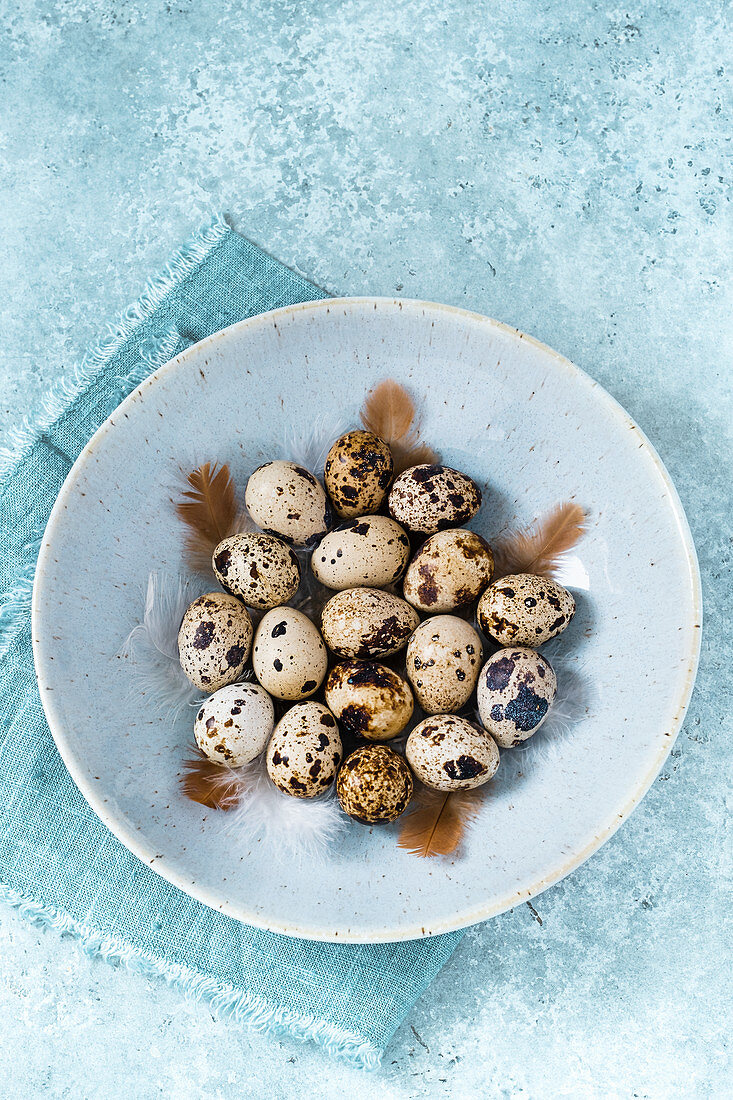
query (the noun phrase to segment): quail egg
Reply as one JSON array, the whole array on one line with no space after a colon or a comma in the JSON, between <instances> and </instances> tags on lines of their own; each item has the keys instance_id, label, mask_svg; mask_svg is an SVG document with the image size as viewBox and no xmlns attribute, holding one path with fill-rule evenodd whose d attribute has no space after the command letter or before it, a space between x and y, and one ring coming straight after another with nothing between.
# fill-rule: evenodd
<instances>
[{"instance_id":1,"label":"quail egg","mask_svg":"<svg viewBox=\"0 0 733 1100\"><path fill-rule=\"evenodd\" d=\"M326 703L344 728L371 741L387 741L398 735L410 720L413 710L413 697L408 683L395 672L383 665L374 662L353 660L339 664L331 670L326 681L325 692Z\"/></svg>"},{"instance_id":2,"label":"quail egg","mask_svg":"<svg viewBox=\"0 0 733 1100\"><path fill-rule=\"evenodd\" d=\"M288 461L272 461L261 466L253 472L248 481L245 493L245 504L255 523L269 533L277 535L296 546L312 547L329 528L331 521L331 513L324 489L312 473L303 467Z\"/></svg>"},{"instance_id":3,"label":"quail egg","mask_svg":"<svg viewBox=\"0 0 733 1100\"><path fill-rule=\"evenodd\" d=\"M267 748L266 765L271 780L283 793L300 798L312 798L324 792L334 780L343 752L337 723L330 711L319 702L299 703L289 709L276 726Z\"/></svg>"},{"instance_id":4,"label":"quail egg","mask_svg":"<svg viewBox=\"0 0 733 1100\"><path fill-rule=\"evenodd\" d=\"M393 458L389 446L382 440L368 431L356 430L343 435L332 445L325 462L325 483L335 511L342 519L372 514L378 511L384 500L393 475Z\"/></svg>"},{"instance_id":5,"label":"quail egg","mask_svg":"<svg viewBox=\"0 0 733 1100\"><path fill-rule=\"evenodd\" d=\"M326 674L328 661L326 648L317 628L306 615L288 606L271 609L263 616L256 631L252 656L253 668L258 681L275 698L285 700L299 700L316 693Z\"/></svg>"},{"instance_id":6,"label":"quail egg","mask_svg":"<svg viewBox=\"0 0 733 1100\"><path fill-rule=\"evenodd\" d=\"M527 647L501 649L491 656L480 671L477 689L477 700L481 722L501 747L513 747L528 739L537 731L545 720L556 696L557 684L555 673L550 663L540 654Z\"/></svg>"},{"instance_id":7,"label":"quail egg","mask_svg":"<svg viewBox=\"0 0 733 1100\"><path fill-rule=\"evenodd\" d=\"M410 541L403 529L393 520L386 516L376 515L356 519L324 536L312 555L311 566L315 577L327 587L339 590L361 586L380 588L398 580L406 569L410 551Z\"/></svg>"},{"instance_id":8,"label":"quail egg","mask_svg":"<svg viewBox=\"0 0 733 1100\"><path fill-rule=\"evenodd\" d=\"M470 624L457 616L439 615L430 618L419 625L409 640L406 657L406 671L420 706L429 714L448 713L460 710L468 701L474 689L481 666L483 652L480 637Z\"/></svg>"},{"instance_id":9,"label":"quail egg","mask_svg":"<svg viewBox=\"0 0 733 1100\"><path fill-rule=\"evenodd\" d=\"M183 671L193 685L203 691L213 691L240 679L250 653L253 630L250 614L238 599L218 591L199 596L186 610L178 634L179 659Z\"/></svg>"},{"instance_id":10,"label":"quail egg","mask_svg":"<svg viewBox=\"0 0 733 1100\"><path fill-rule=\"evenodd\" d=\"M395 480L389 495L389 510L396 520L413 532L431 534L444 529L458 527L466 523L478 512L481 502L481 493L475 482L468 476L456 470L437 464L422 464L407 469Z\"/></svg>"},{"instance_id":11,"label":"quail egg","mask_svg":"<svg viewBox=\"0 0 733 1100\"><path fill-rule=\"evenodd\" d=\"M300 581L300 567L296 554L280 539L268 534L258 533L245 533L232 535L218 544L213 554L213 566L217 578L226 591L241 598L247 605L260 609L267 609L287 602L297 591Z\"/></svg>"},{"instance_id":12,"label":"quail egg","mask_svg":"<svg viewBox=\"0 0 733 1100\"><path fill-rule=\"evenodd\" d=\"M504 645L539 646L559 634L570 624L575 612L575 601L571 593L554 581L532 574L514 574L505 576L494 582L482 595L477 610L478 621L483 631Z\"/></svg>"},{"instance_id":13,"label":"quail egg","mask_svg":"<svg viewBox=\"0 0 733 1100\"><path fill-rule=\"evenodd\" d=\"M392 821L401 815L409 803L413 793L413 783L410 769L402 757L387 746L381 745L366 745L357 749L348 756L339 772L336 785L336 793L342 809L350 816L361 823L368 825Z\"/></svg>"},{"instance_id":14,"label":"quail egg","mask_svg":"<svg viewBox=\"0 0 733 1100\"><path fill-rule=\"evenodd\" d=\"M389 592L372 588L352 588L335 594L326 604L322 613L322 632L327 645L334 653L347 658L376 658L395 653L404 648L410 635L419 623L419 617L413 608L403 600Z\"/></svg>"},{"instance_id":15,"label":"quail egg","mask_svg":"<svg viewBox=\"0 0 733 1100\"><path fill-rule=\"evenodd\" d=\"M416 553L407 569L404 582L404 597L413 606L425 612L433 613L451 611L476 599L490 582L493 571L493 555L489 546L481 536L464 528L441 531L429 537Z\"/></svg>"},{"instance_id":16,"label":"quail egg","mask_svg":"<svg viewBox=\"0 0 733 1100\"><path fill-rule=\"evenodd\" d=\"M410 733L405 750L408 761L416 775L426 786L442 791L464 790L478 787L489 781L498 769L500 757L498 749L491 736L457 715L439 714L426 719Z\"/></svg>"},{"instance_id":17,"label":"quail egg","mask_svg":"<svg viewBox=\"0 0 733 1100\"><path fill-rule=\"evenodd\" d=\"M194 729L196 741L202 752L213 761L235 767L243 766L256 758L265 748L273 732L274 720L274 707L270 695L259 685L248 683L226 685L203 702L197 714Z\"/></svg>"}]
</instances>

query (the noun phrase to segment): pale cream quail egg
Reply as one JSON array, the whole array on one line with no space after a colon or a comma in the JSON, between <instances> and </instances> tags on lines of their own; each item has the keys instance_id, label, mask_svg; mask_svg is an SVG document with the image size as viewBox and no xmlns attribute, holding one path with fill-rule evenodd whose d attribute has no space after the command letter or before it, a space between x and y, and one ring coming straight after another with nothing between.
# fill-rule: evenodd
<instances>
[{"instance_id":1,"label":"pale cream quail egg","mask_svg":"<svg viewBox=\"0 0 733 1100\"><path fill-rule=\"evenodd\" d=\"M243 766L256 758L266 747L273 731L274 721L274 707L270 695L259 684L239 683L221 688L202 703L195 721L194 731L197 744L203 753L211 760L234 767Z\"/></svg>"},{"instance_id":2,"label":"pale cream quail egg","mask_svg":"<svg viewBox=\"0 0 733 1100\"><path fill-rule=\"evenodd\" d=\"M493 555L489 546L482 537L471 531L463 529L442 530L429 537L419 549L408 566L404 581L404 597L413 606L425 612L433 613L450 611L475 600L491 581L493 570Z\"/></svg>"},{"instance_id":3,"label":"pale cream quail egg","mask_svg":"<svg viewBox=\"0 0 733 1100\"><path fill-rule=\"evenodd\" d=\"M394 738L405 728L413 713L413 697L408 683L394 671L383 665L374 662L353 660L344 662L334 667L328 675L325 688L325 701L343 728L370 741L385 741Z\"/></svg>"},{"instance_id":4,"label":"pale cream quail egg","mask_svg":"<svg viewBox=\"0 0 733 1100\"><path fill-rule=\"evenodd\" d=\"M178 648L181 667L190 682L203 691L214 691L240 678L249 656L252 642L253 626L248 610L233 596L220 592L214 592L203 595L194 601L185 612L178 634Z\"/></svg>"},{"instance_id":5,"label":"pale cream quail egg","mask_svg":"<svg viewBox=\"0 0 733 1100\"><path fill-rule=\"evenodd\" d=\"M500 756L496 745L490 734L478 729L465 719L456 715L440 714L426 719L415 727L408 737L406 748L407 759L416 776L427 786L440 791L452 791L479 787L491 779L499 766Z\"/></svg>"},{"instance_id":6,"label":"pale cream quail egg","mask_svg":"<svg viewBox=\"0 0 733 1100\"><path fill-rule=\"evenodd\" d=\"M287 602L296 592L300 583L300 566L295 552L280 539L272 535L261 533L242 533L228 537L217 545L212 559L215 574L223 588L228 592L241 598L247 605L260 609L267 609Z\"/></svg>"},{"instance_id":7,"label":"pale cream quail egg","mask_svg":"<svg viewBox=\"0 0 733 1100\"><path fill-rule=\"evenodd\" d=\"M274 730L267 749L266 764L270 779L283 793L300 798L313 798L323 793L334 781L343 751L337 723L330 711L320 703L310 701L294 705L280 720Z\"/></svg>"},{"instance_id":8,"label":"pale cream quail egg","mask_svg":"<svg viewBox=\"0 0 733 1100\"><path fill-rule=\"evenodd\" d=\"M370 432L363 430L354 430L340 437L332 446L326 459L324 472L326 487L336 513L343 518L367 515L377 512L385 499L393 474L393 457L388 445Z\"/></svg>"},{"instance_id":9,"label":"pale cream quail egg","mask_svg":"<svg viewBox=\"0 0 733 1100\"><path fill-rule=\"evenodd\" d=\"M373 824L392 821L401 815L411 800L413 789L413 782L410 770L403 757L385 745L372 745L359 747L347 757L339 772L336 785L336 793L342 809L351 817L363 824Z\"/></svg>"},{"instance_id":10,"label":"pale cream quail egg","mask_svg":"<svg viewBox=\"0 0 733 1100\"><path fill-rule=\"evenodd\" d=\"M477 703L482 724L502 747L516 746L535 734L546 718L555 699L557 688L556 676L551 664L540 654L527 647L509 647L498 651L487 660L480 673L477 688Z\"/></svg>"},{"instance_id":11,"label":"pale cream quail egg","mask_svg":"<svg viewBox=\"0 0 733 1100\"><path fill-rule=\"evenodd\" d=\"M245 493L246 506L254 522L268 533L277 535L296 546L312 547L329 528L331 521L331 510L324 489L311 472L292 462L279 460L264 464L254 471L248 481Z\"/></svg>"},{"instance_id":12,"label":"pale cream quail egg","mask_svg":"<svg viewBox=\"0 0 733 1100\"><path fill-rule=\"evenodd\" d=\"M482 595L477 608L478 621L483 631L504 645L539 646L562 632L570 624L575 612L575 601L571 593L555 581L532 574L514 574L505 576L494 582Z\"/></svg>"},{"instance_id":13,"label":"pale cream quail egg","mask_svg":"<svg viewBox=\"0 0 733 1100\"><path fill-rule=\"evenodd\" d=\"M396 520L411 531L426 534L432 534L438 531L461 526L469 521L478 511L481 504L481 493L475 482L468 476L456 470L437 464L421 464L407 469L395 480L389 495L389 510Z\"/></svg>"},{"instance_id":14,"label":"pale cream quail egg","mask_svg":"<svg viewBox=\"0 0 733 1100\"><path fill-rule=\"evenodd\" d=\"M261 685L276 698L284 700L296 700L305 698L315 693L326 675L328 660L326 648L318 629L306 615L288 606L273 608L265 614L257 627L252 654L254 672Z\"/></svg>"},{"instance_id":15,"label":"pale cream quail egg","mask_svg":"<svg viewBox=\"0 0 733 1100\"><path fill-rule=\"evenodd\" d=\"M407 566L410 550L410 541L403 529L389 517L377 515L358 518L324 536L312 554L311 567L317 579L327 587L339 590L360 586L379 588L390 584L401 578Z\"/></svg>"},{"instance_id":16,"label":"pale cream quail egg","mask_svg":"<svg viewBox=\"0 0 733 1100\"><path fill-rule=\"evenodd\" d=\"M403 600L387 591L371 588L353 588L336 593L326 604L322 613L322 632L327 645L334 653L347 658L376 658L397 652L405 646L410 635L418 624L419 617L413 608Z\"/></svg>"},{"instance_id":17,"label":"pale cream quail egg","mask_svg":"<svg viewBox=\"0 0 733 1100\"><path fill-rule=\"evenodd\" d=\"M483 651L479 635L468 622L455 616L437 615L426 620L419 625L409 640L406 657L406 670L419 704L427 714L449 713L460 710L468 701L474 689L481 666Z\"/></svg>"}]
</instances>

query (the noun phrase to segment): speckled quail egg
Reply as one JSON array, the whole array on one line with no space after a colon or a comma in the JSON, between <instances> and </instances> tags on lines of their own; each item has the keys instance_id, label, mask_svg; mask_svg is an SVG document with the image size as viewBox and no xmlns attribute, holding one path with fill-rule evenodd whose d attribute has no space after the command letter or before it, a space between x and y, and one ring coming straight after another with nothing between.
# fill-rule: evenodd
<instances>
[{"instance_id":1,"label":"speckled quail egg","mask_svg":"<svg viewBox=\"0 0 733 1100\"><path fill-rule=\"evenodd\" d=\"M437 464L422 464L407 469L395 480L389 495L389 510L396 520L413 532L428 534L465 524L477 513L481 504L481 492L473 480L459 471Z\"/></svg>"},{"instance_id":2,"label":"speckled quail egg","mask_svg":"<svg viewBox=\"0 0 733 1100\"><path fill-rule=\"evenodd\" d=\"M214 691L240 678L250 653L253 630L251 618L246 608L233 596L219 592L213 592L201 596L192 603L185 612L178 634L178 647L180 664L189 681L202 691Z\"/></svg>"},{"instance_id":3,"label":"speckled quail egg","mask_svg":"<svg viewBox=\"0 0 733 1100\"><path fill-rule=\"evenodd\" d=\"M457 715L441 714L425 719L411 732L406 745L406 757L416 776L427 786L437 790L448 791L476 788L489 781L498 769L500 758L499 751L491 736Z\"/></svg>"},{"instance_id":4,"label":"speckled quail egg","mask_svg":"<svg viewBox=\"0 0 733 1100\"><path fill-rule=\"evenodd\" d=\"M311 557L312 571L318 580L327 587L339 590L361 586L380 588L398 580L406 569L410 551L410 541L403 529L389 517L378 515L359 518L324 536Z\"/></svg>"},{"instance_id":5,"label":"speckled quail egg","mask_svg":"<svg viewBox=\"0 0 733 1100\"><path fill-rule=\"evenodd\" d=\"M392 821L401 815L409 803L413 793L413 783L410 769L402 757L387 746L381 745L366 745L357 749L348 756L339 772L336 785L336 793L342 809L350 816L361 823L368 825Z\"/></svg>"},{"instance_id":6,"label":"speckled quail egg","mask_svg":"<svg viewBox=\"0 0 733 1100\"><path fill-rule=\"evenodd\" d=\"M322 613L322 632L327 645L334 653L347 658L376 658L398 652L405 646L410 635L419 623L419 617L413 608L403 600L389 592L372 588L352 588L335 594L326 604Z\"/></svg>"},{"instance_id":7,"label":"speckled quail egg","mask_svg":"<svg viewBox=\"0 0 733 1100\"><path fill-rule=\"evenodd\" d=\"M324 792L334 780L342 755L342 745L336 720L326 707L316 702L305 702L291 707L276 726L267 748L266 765L271 780L282 792L300 798L312 798Z\"/></svg>"},{"instance_id":8,"label":"speckled quail egg","mask_svg":"<svg viewBox=\"0 0 733 1100\"><path fill-rule=\"evenodd\" d=\"M469 530L453 529L438 532L427 539L416 553L407 569L404 582L404 597L413 606L423 611L432 613L451 611L476 599L490 582L493 571L493 555L489 546L482 537Z\"/></svg>"},{"instance_id":9,"label":"speckled quail egg","mask_svg":"<svg viewBox=\"0 0 733 1100\"><path fill-rule=\"evenodd\" d=\"M284 700L296 700L305 698L316 692L326 675L328 660L326 648L318 629L304 613L290 607L278 607L267 612L259 623L255 636L252 657L254 672L260 684L276 698Z\"/></svg>"},{"instance_id":10,"label":"speckled quail egg","mask_svg":"<svg viewBox=\"0 0 733 1100\"><path fill-rule=\"evenodd\" d=\"M493 583L482 595L477 610L478 621L483 631L504 645L538 646L559 634L570 624L575 612L575 601L571 593L559 584L546 578L531 574L515 574L505 576Z\"/></svg>"},{"instance_id":11,"label":"speckled quail egg","mask_svg":"<svg viewBox=\"0 0 733 1100\"><path fill-rule=\"evenodd\" d=\"M236 767L244 765L255 759L266 747L273 731L274 721L274 707L271 697L260 685L249 683L238 683L221 688L203 702L197 714L194 729L196 741L202 752L213 761Z\"/></svg>"},{"instance_id":12,"label":"speckled quail egg","mask_svg":"<svg viewBox=\"0 0 733 1100\"><path fill-rule=\"evenodd\" d=\"M448 713L460 710L468 701L474 689L481 666L483 652L480 637L470 624L457 616L439 615L430 618L419 625L409 640L406 657L406 671L420 705L428 714Z\"/></svg>"},{"instance_id":13,"label":"speckled quail egg","mask_svg":"<svg viewBox=\"0 0 733 1100\"><path fill-rule=\"evenodd\" d=\"M393 458L389 446L382 440L368 431L354 430L340 437L332 446L326 459L324 473L326 487L336 512L342 519L372 514L378 511L384 500L393 475Z\"/></svg>"},{"instance_id":14,"label":"speckled quail egg","mask_svg":"<svg viewBox=\"0 0 733 1100\"><path fill-rule=\"evenodd\" d=\"M272 535L260 533L242 533L228 537L217 545L212 559L215 573L223 588L228 592L239 597L248 605L260 609L267 609L287 602L297 591L300 581L300 566L295 552L280 539Z\"/></svg>"},{"instance_id":15,"label":"speckled quail egg","mask_svg":"<svg viewBox=\"0 0 733 1100\"><path fill-rule=\"evenodd\" d=\"M303 467L288 461L272 461L261 466L253 472L248 481L245 493L245 504L255 523L269 533L277 535L296 546L312 547L329 528L331 521L331 511L324 489L312 473Z\"/></svg>"},{"instance_id":16,"label":"speckled quail egg","mask_svg":"<svg viewBox=\"0 0 733 1100\"><path fill-rule=\"evenodd\" d=\"M325 692L326 703L344 728L371 741L387 741L398 735L405 727L411 718L414 704L409 684L395 672L384 665L372 662L351 660L340 664L331 670L326 681Z\"/></svg>"},{"instance_id":17,"label":"speckled quail egg","mask_svg":"<svg viewBox=\"0 0 733 1100\"><path fill-rule=\"evenodd\" d=\"M477 688L477 700L481 722L503 748L515 746L530 738L540 727L546 718L556 696L557 684L555 673L549 662L540 654L527 647L501 649L489 658L480 673Z\"/></svg>"}]
</instances>

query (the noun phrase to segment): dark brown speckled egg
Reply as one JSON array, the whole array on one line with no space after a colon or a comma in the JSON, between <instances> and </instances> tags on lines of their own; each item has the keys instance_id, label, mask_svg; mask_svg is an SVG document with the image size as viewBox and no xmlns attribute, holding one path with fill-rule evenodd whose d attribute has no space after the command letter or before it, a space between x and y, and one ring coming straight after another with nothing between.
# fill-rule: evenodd
<instances>
[{"instance_id":1,"label":"dark brown speckled egg","mask_svg":"<svg viewBox=\"0 0 733 1100\"><path fill-rule=\"evenodd\" d=\"M341 807L349 816L363 824L369 825L393 821L401 815L409 804L413 791L413 781L409 766L401 756L385 745L365 745L352 752L342 766L337 777L336 792Z\"/></svg>"},{"instance_id":2,"label":"dark brown speckled egg","mask_svg":"<svg viewBox=\"0 0 733 1100\"><path fill-rule=\"evenodd\" d=\"M382 440L368 431L355 430L340 437L332 446L326 459L324 473L325 483L335 511L341 518L349 518L376 513L382 505L393 477L393 459L389 446Z\"/></svg>"},{"instance_id":3,"label":"dark brown speckled egg","mask_svg":"<svg viewBox=\"0 0 733 1100\"><path fill-rule=\"evenodd\" d=\"M421 464L405 470L395 481L389 494L389 511L398 522L412 531L429 535L448 528L459 527L468 522L479 510L482 498L480 489L471 478L457 470L437 464Z\"/></svg>"}]
</instances>

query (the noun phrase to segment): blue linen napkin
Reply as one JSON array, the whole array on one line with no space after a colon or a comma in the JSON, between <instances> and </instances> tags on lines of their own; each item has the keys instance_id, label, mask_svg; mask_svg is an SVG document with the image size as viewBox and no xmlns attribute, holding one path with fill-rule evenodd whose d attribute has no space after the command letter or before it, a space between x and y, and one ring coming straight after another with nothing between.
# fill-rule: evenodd
<instances>
[{"instance_id":1,"label":"blue linen napkin","mask_svg":"<svg viewBox=\"0 0 733 1100\"><path fill-rule=\"evenodd\" d=\"M94 431L137 384L156 368L189 345L234 322L280 306L327 297L325 293L262 252L217 219L184 245L85 361L49 393L36 417L11 434L10 445L0 459L0 896L39 923L75 934L86 951L165 978L191 996L206 998L214 1011L261 1030L275 1030L318 1042L331 1053L368 1067L376 1066L393 1033L459 942L460 933L397 944L361 945L322 944L272 934L243 925L186 896L139 861L102 825L76 788L55 748L37 692L31 647L30 606L35 561L47 518L67 473Z\"/></svg>"}]
</instances>

